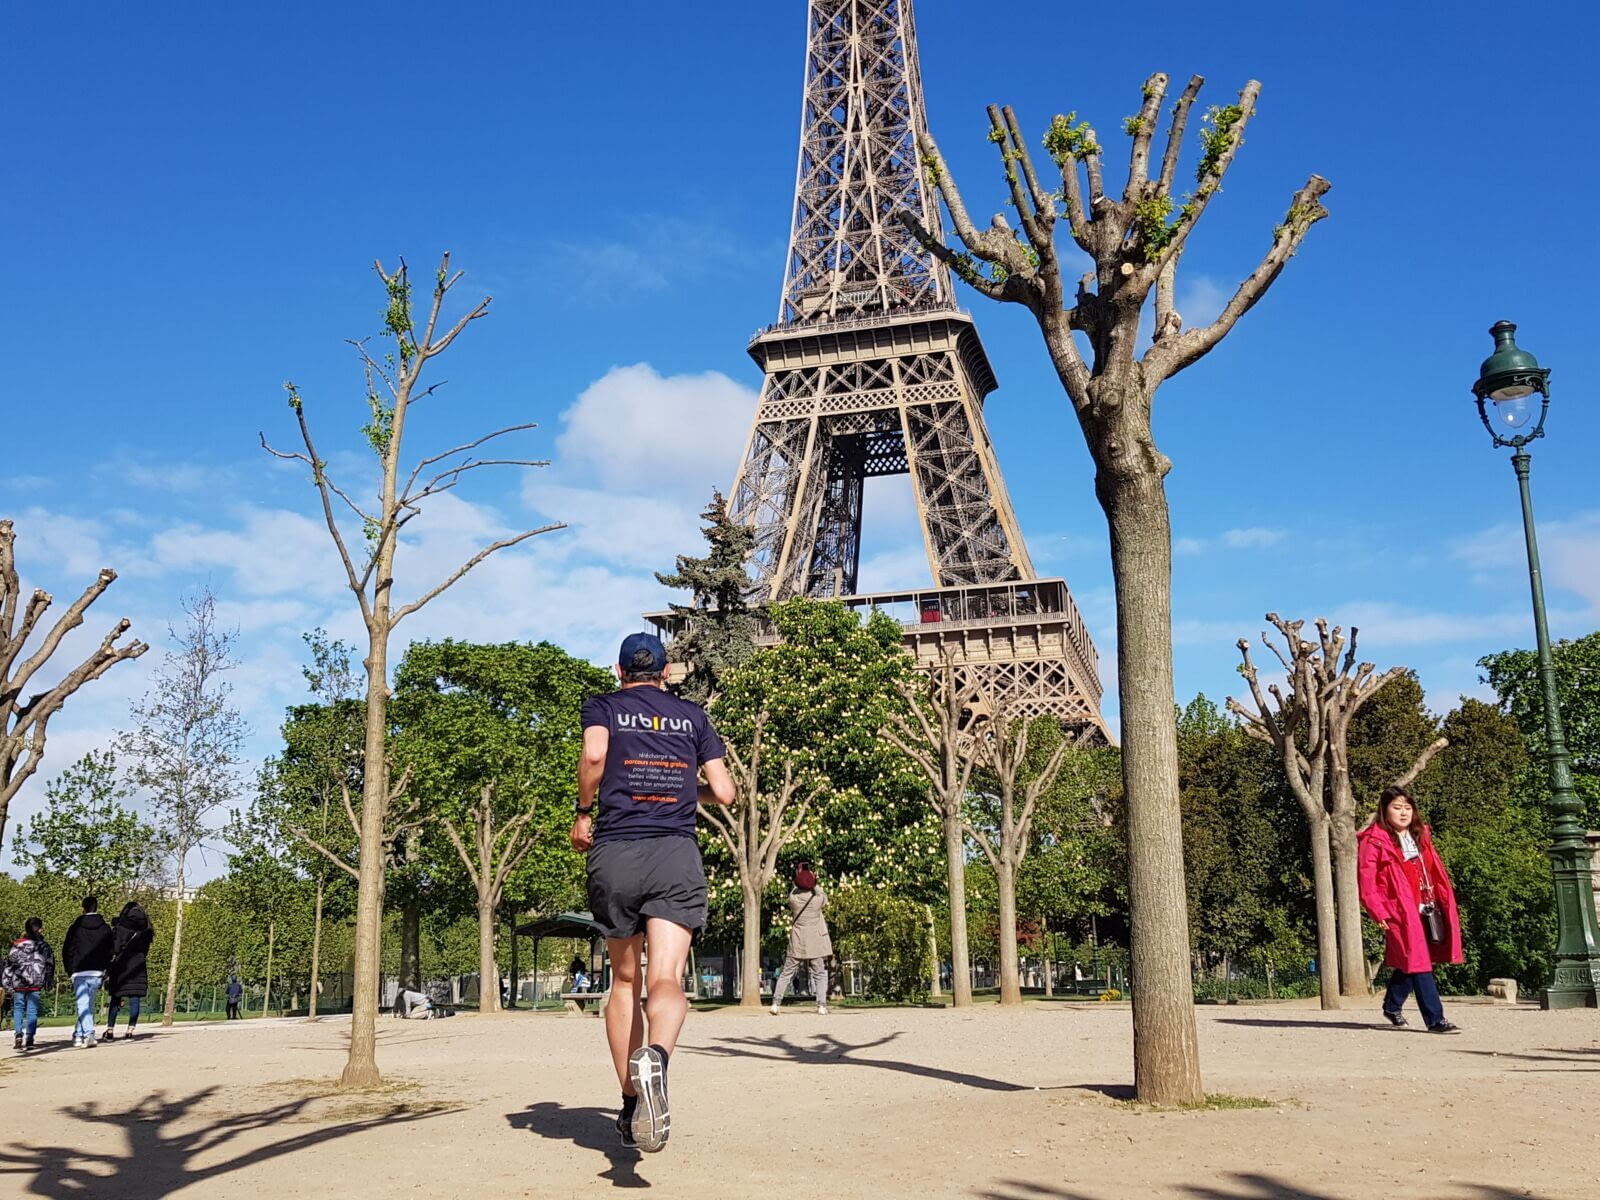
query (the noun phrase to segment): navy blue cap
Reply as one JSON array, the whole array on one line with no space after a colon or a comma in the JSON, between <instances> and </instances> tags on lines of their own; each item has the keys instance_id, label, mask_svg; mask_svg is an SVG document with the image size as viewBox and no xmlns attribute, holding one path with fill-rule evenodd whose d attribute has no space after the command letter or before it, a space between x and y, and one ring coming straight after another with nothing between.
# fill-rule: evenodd
<instances>
[{"instance_id":1,"label":"navy blue cap","mask_svg":"<svg viewBox=\"0 0 1600 1200\"><path fill-rule=\"evenodd\" d=\"M664 670L667 662L666 652L663 644L657 636L644 632L629 634L623 641L618 656L619 667L628 672L659 672Z\"/></svg>"}]
</instances>

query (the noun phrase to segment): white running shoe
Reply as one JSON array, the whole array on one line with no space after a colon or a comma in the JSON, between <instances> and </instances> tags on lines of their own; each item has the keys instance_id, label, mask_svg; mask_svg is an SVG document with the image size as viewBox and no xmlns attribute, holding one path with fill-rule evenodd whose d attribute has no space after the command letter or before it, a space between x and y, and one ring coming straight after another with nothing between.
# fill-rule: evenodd
<instances>
[{"instance_id":1,"label":"white running shoe","mask_svg":"<svg viewBox=\"0 0 1600 1200\"><path fill-rule=\"evenodd\" d=\"M662 1149L669 1137L670 1123L667 1100L666 1061L655 1047L647 1045L633 1052L629 1059L629 1076L638 1097L632 1120L632 1130L635 1142L641 1151L654 1153Z\"/></svg>"}]
</instances>

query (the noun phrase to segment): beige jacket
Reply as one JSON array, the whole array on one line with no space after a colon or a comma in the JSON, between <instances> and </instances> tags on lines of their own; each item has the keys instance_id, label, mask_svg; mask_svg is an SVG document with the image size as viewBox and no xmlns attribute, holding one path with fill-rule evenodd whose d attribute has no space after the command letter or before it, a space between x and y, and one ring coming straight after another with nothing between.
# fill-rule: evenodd
<instances>
[{"instance_id":1,"label":"beige jacket","mask_svg":"<svg viewBox=\"0 0 1600 1200\"><path fill-rule=\"evenodd\" d=\"M799 959L823 958L832 954L831 940L823 912L827 902L823 889L819 886L812 892L792 890L787 898L793 923L791 930L788 951L789 956Z\"/></svg>"}]
</instances>

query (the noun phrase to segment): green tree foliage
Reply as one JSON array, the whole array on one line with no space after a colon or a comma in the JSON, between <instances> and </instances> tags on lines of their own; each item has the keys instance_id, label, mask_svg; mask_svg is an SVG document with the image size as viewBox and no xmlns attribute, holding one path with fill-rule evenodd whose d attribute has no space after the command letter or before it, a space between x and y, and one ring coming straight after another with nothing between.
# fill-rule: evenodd
<instances>
[{"instance_id":1,"label":"green tree foliage","mask_svg":"<svg viewBox=\"0 0 1600 1200\"><path fill-rule=\"evenodd\" d=\"M1422 814L1434 829L1438 848L1451 874L1460 906L1465 963L1444 971L1444 981L1455 990L1479 991L1494 977L1515 977L1527 991L1547 983L1553 964L1555 919L1549 860L1544 851L1549 839L1549 819L1542 803L1543 783L1541 765L1531 761L1514 718L1482 700L1466 699L1445 718L1441 731L1451 740L1414 788Z\"/></svg>"},{"instance_id":2,"label":"green tree foliage","mask_svg":"<svg viewBox=\"0 0 1600 1200\"><path fill-rule=\"evenodd\" d=\"M1586 806L1585 819L1588 828L1600 828L1600 630L1580 638L1555 642L1552 653L1557 695L1567 747L1571 755L1575 790ZM1521 731L1533 760L1543 769L1546 752L1544 700L1535 650L1509 650L1485 656L1478 664Z\"/></svg>"},{"instance_id":3,"label":"green tree foliage","mask_svg":"<svg viewBox=\"0 0 1600 1200\"><path fill-rule=\"evenodd\" d=\"M1194 951L1224 974L1236 967L1283 972L1303 965L1311 955L1313 911L1305 864L1305 824L1282 776L1281 762L1273 746L1251 738L1201 693L1183 709L1177 724L1189 918Z\"/></svg>"},{"instance_id":4,"label":"green tree foliage","mask_svg":"<svg viewBox=\"0 0 1600 1200\"><path fill-rule=\"evenodd\" d=\"M390 712L398 733L394 742L396 762L410 772L410 793L437 826L427 832L423 851L438 889L436 899L458 912L467 904L478 911L482 943L491 959L481 965L492 972L494 939L503 901L517 914L532 909L551 912L571 905L581 894L582 860L572 854L564 833L571 819L582 739L579 717L582 700L614 686L610 674L548 643L487 645L449 641L413 643L399 665Z\"/></svg>"},{"instance_id":5,"label":"green tree foliage","mask_svg":"<svg viewBox=\"0 0 1600 1200\"><path fill-rule=\"evenodd\" d=\"M46 809L34 817L16 839L15 860L20 867L62 879L77 893L98 895L103 908L110 912L153 876L156 869L157 848L155 830L124 804L132 792L119 778L114 750L89 752L46 786Z\"/></svg>"},{"instance_id":6,"label":"green tree foliage","mask_svg":"<svg viewBox=\"0 0 1600 1200\"><path fill-rule=\"evenodd\" d=\"M1358 812L1374 813L1382 790L1410 769L1420 755L1440 734L1437 720L1426 710L1424 691L1415 671L1408 671L1379 690L1352 716L1348 737L1351 784Z\"/></svg>"},{"instance_id":7,"label":"green tree foliage","mask_svg":"<svg viewBox=\"0 0 1600 1200\"><path fill-rule=\"evenodd\" d=\"M702 531L708 543L708 554L702 557L678 556L675 573L657 573L656 578L667 587L690 591L693 600L687 605L672 604L672 611L683 623L669 650L670 661L688 663L693 669L676 691L685 698L705 706L717 694L726 675L753 655L760 612L749 607L746 598L751 582L745 566L755 545L754 529L733 523L721 492L714 492L711 503L701 515L707 524Z\"/></svg>"},{"instance_id":8,"label":"green tree foliage","mask_svg":"<svg viewBox=\"0 0 1600 1200\"><path fill-rule=\"evenodd\" d=\"M864 993L873 998L892 1001L921 1001L927 997L931 975L927 929L921 906L893 892L859 885L830 892L827 916L838 959L860 965Z\"/></svg>"},{"instance_id":9,"label":"green tree foliage","mask_svg":"<svg viewBox=\"0 0 1600 1200\"><path fill-rule=\"evenodd\" d=\"M756 654L730 677L711 711L717 730L729 744L747 749L753 742L756 717L767 713L763 736L784 751L770 760L779 774L785 762L827 781L827 789L780 863L777 880L786 879L789 866L803 857L814 862L826 885L837 888L857 883L886 888L917 903L937 896L942 862L939 824L922 800L923 787L903 755L879 736L890 711L902 702L898 681L909 677L913 662L903 649L901 626L885 614L874 612L864 621L840 604L799 597L773 607L769 612L782 641ZM702 830L713 909L725 934L740 912L740 886L719 840ZM780 900L781 885L776 881L766 904L770 908Z\"/></svg>"}]
</instances>

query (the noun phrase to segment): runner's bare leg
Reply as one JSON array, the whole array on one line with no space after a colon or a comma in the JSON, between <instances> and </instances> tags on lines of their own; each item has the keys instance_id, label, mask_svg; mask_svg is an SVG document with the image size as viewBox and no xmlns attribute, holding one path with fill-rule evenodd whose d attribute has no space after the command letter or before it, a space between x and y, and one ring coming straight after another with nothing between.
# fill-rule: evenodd
<instances>
[{"instance_id":1,"label":"runner's bare leg","mask_svg":"<svg viewBox=\"0 0 1600 1200\"><path fill-rule=\"evenodd\" d=\"M633 1095L628 1073L628 1056L644 1044L645 1027L643 1010L640 1003L639 974L644 934L625 939L606 939L612 974L611 990L605 1009L606 1032L613 1063L624 1095Z\"/></svg>"},{"instance_id":2,"label":"runner's bare leg","mask_svg":"<svg viewBox=\"0 0 1600 1200\"><path fill-rule=\"evenodd\" d=\"M646 927L649 954L647 968L647 998L645 1005L650 1042L663 1048L670 1055L674 1050L689 1007L682 989L682 980L692 939L691 930L663 918L648 917Z\"/></svg>"}]
</instances>

